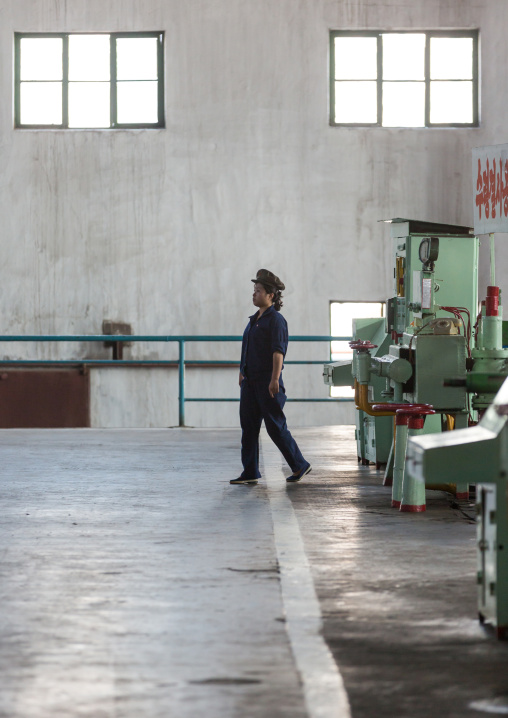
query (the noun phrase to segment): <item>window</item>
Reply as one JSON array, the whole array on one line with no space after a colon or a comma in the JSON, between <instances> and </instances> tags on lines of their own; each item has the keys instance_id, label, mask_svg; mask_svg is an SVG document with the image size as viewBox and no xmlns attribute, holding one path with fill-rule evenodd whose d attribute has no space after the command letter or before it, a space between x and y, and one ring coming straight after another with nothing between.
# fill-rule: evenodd
<instances>
[{"instance_id":1,"label":"window","mask_svg":"<svg viewBox=\"0 0 508 718\"><path fill-rule=\"evenodd\" d=\"M87 34L15 34L15 126L22 128L89 128L152 128L164 126L163 75L163 33L159 32L141 33Z\"/></svg>"},{"instance_id":2,"label":"window","mask_svg":"<svg viewBox=\"0 0 508 718\"><path fill-rule=\"evenodd\" d=\"M366 125L389 127L469 127L478 125L478 31L452 31L448 32L429 31L421 32L331 32L330 121L332 125Z\"/></svg>"},{"instance_id":3,"label":"window","mask_svg":"<svg viewBox=\"0 0 508 718\"><path fill-rule=\"evenodd\" d=\"M383 317L385 304L382 302L337 302L331 301L330 306L331 336L352 336L353 330L353 319ZM352 360L353 356L353 350L349 348L349 341L331 341L331 361L337 361ZM354 396L354 391L349 387L331 387L330 395L334 397L350 397Z\"/></svg>"}]
</instances>

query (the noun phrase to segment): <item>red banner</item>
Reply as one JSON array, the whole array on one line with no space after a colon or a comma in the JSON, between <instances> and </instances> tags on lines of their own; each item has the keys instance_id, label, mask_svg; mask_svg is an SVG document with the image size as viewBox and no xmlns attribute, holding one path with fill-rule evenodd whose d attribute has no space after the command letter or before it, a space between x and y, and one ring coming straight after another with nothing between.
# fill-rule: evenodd
<instances>
[{"instance_id":1,"label":"red banner","mask_svg":"<svg viewBox=\"0 0 508 718\"><path fill-rule=\"evenodd\" d=\"M508 232L508 144L488 147L473 149L474 218L474 229L476 234L485 234L495 232Z\"/></svg>"}]
</instances>

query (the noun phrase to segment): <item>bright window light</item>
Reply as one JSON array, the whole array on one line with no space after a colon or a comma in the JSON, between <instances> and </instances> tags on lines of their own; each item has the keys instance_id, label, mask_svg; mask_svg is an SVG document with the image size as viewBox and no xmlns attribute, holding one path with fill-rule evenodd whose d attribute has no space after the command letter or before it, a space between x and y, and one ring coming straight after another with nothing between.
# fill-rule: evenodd
<instances>
[{"instance_id":1,"label":"bright window light","mask_svg":"<svg viewBox=\"0 0 508 718\"><path fill-rule=\"evenodd\" d=\"M157 38L119 38L116 43L117 53L117 80L157 80Z\"/></svg>"},{"instance_id":2,"label":"bright window light","mask_svg":"<svg viewBox=\"0 0 508 718\"><path fill-rule=\"evenodd\" d=\"M430 43L430 80L473 80L473 42L472 38L454 38L446 37L444 38L431 38Z\"/></svg>"},{"instance_id":3,"label":"bright window light","mask_svg":"<svg viewBox=\"0 0 508 718\"><path fill-rule=\"evenodd\" d=\"M383 80L404 80L425 81L425 48L426 38L425 34L405 34L383 34L382 42L383 54Z\"/></svg>"},{"instance_id":4,"label":"bright window light","mask_svg":"<svg viewBox=\"0 0 508 718\"><path fill-rule=\"evenodd\" d=\"M62 122L62 105L61 101L62 91L62 82L32 82L30 83L21 83L20 93L21 107L21 123L28 125L35 124L50 125L60 125Z\"/></svg>"},{"instance_id":5,"label":"bright window light","mask_svg":"<svg viewBox=\"0 0 508 718\"><path fill-rule=\"evenodd\" d=\"M383 84L383 116L382 123L384 127L421 127L425 126L425 83L421 82L387 82Z\"/></svg>"},{"instance_id":6,"label":"bright window light","mask_svg":"<svg viewBox=\"0 0 508 718\"><path fill-rule=\"evenodd\" d=\"M105 83L83 82L77 83L71 82L69 85L69 127L74 128L105 128L110 126L110 83Z\"/></svg>"},{"instance_id":7,"label":"bright window light","mask_svg":"<svg viewBox=\"0 0 508 718\"><path fill-rule=\"evenodd\" d=\"M347 123L375 123L377 120L377 89L376 82L337 82L335 92L336 118L338 122Z\"/></svg>"},{"instance_id":8,"label":"bright window light","mask_svg":"<svg viewBox=\"0 0 508 718\"><path fill-rule=\"evenodd\" d=\"M164 68L163 47L164 35L160 32L137 33L62 33L57 35L15 34L15 126L24 128L93 129L110 129L136 127L156 128L164 126L163 107Z\"/></svg>"},{"instance_id":9,"label":"bright window light","mask_svg":"<svg viewBox=\"0 0 508 718\"><path fill-rule=\"evenodd\" d=\"M377 76L377 41L375 37L335 37L335 80L376 80Z\"/></svg>"},{"instance_id":10,"label":"bright window light","mask_svg":"<svg viewBox=\"0 0 508 718\"><path fill-rule=\"evenodd\" d=\"M430 117L432 123L458 123L471 124L473 117L472 90L472 82L450 82L442 81L440 82L432 82L430 90Z\"/></svg>"},{"instance_id":11,"label":"bright window light","mask_svg":"<svg viewBox=\"0 0 508 718\"><path fill-rule=\"evenodd\" d=\"M118 84L118 122L126 124L143 123L153 123L157 122L158 103L158 88L156 82L122 82Z\"/></svg>"},{"instance_id":12,"label":"bright window light","mask_svg":"<svg viewBox=\"0 0 508 718\"><path fill-rule=\"evenodd\" d=\"M104 81L109 82L110 78L110 35L69 35L69 81Z\"/></svg>"},{"instance_id":13,"label":"bright window light","mask_svg":"<svg viewBox=\"0 0 508 718\"><path fill-rule=\"evenodd\" d=\"M431 127L435 125L478 126L478 31L466 31L424 31L415 33L372 31L337 31L331 33L330 122L336 125L355 124L388 127Z\"/></svg>"},{"instance_id":14,"label":"bright window light","mask_svg":"<svg viewBox=\"0 0 508 718\"><path fill-rule=\"evenodd\" d=\"M20 81L40 81L63 80L63 42L62 38L47 38L22 38L20 44Z\"/></svg>"},{"instance_id":15,"label":"bright window light","mask_svg":"<svg viewBox=\"0 0 508 718\"><path fill-rule=\"evenodd\" d=\"M353 319L360 318L378 318L384 316L384 302L331 302L330 306L331 336L352 336L353 330ZM349 341L331 341L331 360L336 361L351 360L353 356L353 350L349 348ZM331 387L331 396L338 397L350 397L354 396L354 391L349 387Z\"/></svg>"}]
</instances>

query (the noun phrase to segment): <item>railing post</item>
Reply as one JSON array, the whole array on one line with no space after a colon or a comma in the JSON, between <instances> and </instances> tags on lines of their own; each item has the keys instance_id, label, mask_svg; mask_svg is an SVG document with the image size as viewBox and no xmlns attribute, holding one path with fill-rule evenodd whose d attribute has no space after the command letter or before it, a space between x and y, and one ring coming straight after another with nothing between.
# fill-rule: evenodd
<instances>
[{"instance_id":1,"label":"railing post","mask_svg":"<svg viewBox=\"0 0 508 718\"><path fill-rule=\"evenodd\" d=\"M185 424L185 340L179 340L179 426L184 428Z\"/></svg>"}]
</instances>

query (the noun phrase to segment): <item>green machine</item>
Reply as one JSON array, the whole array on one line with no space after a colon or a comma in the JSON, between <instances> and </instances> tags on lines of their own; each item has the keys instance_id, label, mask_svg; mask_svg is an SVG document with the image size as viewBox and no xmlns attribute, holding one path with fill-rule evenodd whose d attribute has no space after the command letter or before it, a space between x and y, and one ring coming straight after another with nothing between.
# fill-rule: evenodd
<instances>
[{"instance_id":1,"label":"green machine","mask_svg":"<svg viewBox=\"0 0 508 718\"><path fill-rule=\"evenodd\" d=\"M410 438L407 445L406 472L409 480L425 486L430 481L459 482L476 483L478 591L478 605L480 621L493 626L499 638L508 638L508 379L508 349L503 348L503 334L507 324L502 319L499 288L492 285L487 288L487 295L478 318L475 346L471 353L466 378L452 376L443 380L444 388L464 388L472 397L472 404L481 417L478 425L452 432Z\"/></svg>"},{"instance_id":2,"label":"green machine","mask_svg":"<svg viewBox=\"0 0 508 718\"><path fill-rule=\"evenodd\" d=\"M499 392L477 426L461 430L411 438L408 443L406 468L412 477L423 484L431 477L433 481L466 481L476 484L477 536L477 560L478 606L480 621L493 626L499 638L508 638L508 381L506 379Z\"/></svg>"},{"instance_id":3,"label":"green machine","mask_svg":"<svg viewBox=\"0 0 508 718\"><path fill-rule=\"evenodd\" d=\"M375 464L377 469L387 464L389 458L393 435L393 421L387 417L374 415L370 412L360 409L356 401L357 409L355 416L355 438L357 445L358 460L364 465ZM390 335L386 333L386 322L384 318L360 318L353 319L352 334L355 340L366 343L371 347L370 351L372 357L381 357L388 351L391 340ZM353 388L355 380L352 371L352 361L348 360L325 364L323 368L324 383L331 386L347 386ZM372 375L368 388L370 403L383 401L386 384L384 379L376 375Z\"/></svg>"},{"instance_id":4,"label":"green machine","mask_svg":"<svg viewBox=\"0 0 508 718\"><path fill-rule=\"evenodd\" d=\"M442 386L445 378L465 379L471 354L471 327L477 312L478 239L469 227L442 224L397 218L390 221L393 250L394 295L387 300L386 319L355 320L353 328L354 360L324 365L324 380L327 385L344 386L354 385L357 411L356 430L358 454L363 463L375 462L377 466L386 462L385 483L390 483L393 469L393 418L396 409L377 410L372 407L381 404L431 404L437 413L426 418L424 432L430 433L454 426L467 427L471 411L468 390L465 385Z\"/></svg>"},{"instance_id":5,"label":"green machine","mask_svg":"<svg viewBox=\"0 0 508 718\"><path fill-rule=\"evenodd\" d=\"M356 413L356 424L355 435L357 443L359 460L364 466L373 463L379 469L388 462L393 435L393 421L390 417L370 415L359 408ZM390 335L386 333L385 319L360 319L353 320L353 335L357 340L370 342L376 347L371 350L371 357L381 357L388 352L391 340ZM380 376L373 374L369 387L369 399L372 403L384 401L384 394L386 386L385 380ZM351 365L348 365L349 372L348 383L352 383Z\"/></svg>"},{"instance_id":6,"label":"green machine","mask_svg":"<svg viewBox=\"0 0 508 718\"><path fill-rule=\"evenodd\" d=\"M441 430L442 415L447 415L456 427L467 427L470 410L465 386L443 386L443 379L450 377L466 377L467 361L471 354L471 326L477 313L478 299L477 291L479 242L470 228L396 221L392 225L392 236L394 240L394 258L397 296L388 301L388 328L396 342L390 349L391 354L409 360L413 369L411 378L402 388L403 399L410 403L430 404L441 415L426 423L428 432Z\"/></svg>"},{"instance_id":7,"label":"green machine","mask_svg":"<svg viewBox=\"0 0 508 718\"><path fill-rule=\"evenodd\" d=\"M468 499L470 485L476 485L478 580L478 602L480 621L493 625L499 638L508 638L508 350L508 323L503 321L499 287L494 285L494 238L491 234L491 282L485 298L479 305L477 291L479 241L470 228L397 219L391 221L394 263L394 296L387 301L386 324L382 333L378 325L356 323L353 343L353 361L326 365L324 373L325 384L354 385L356 406L369 417L368 435L374 434L377 447L387 439L370 420L395 416L395 449L388 460L385 481L393 476L392 506L411 511L425 510L425 488L454 489L458 499ZM362 458L370 456L364 440L357 445ZM386 383L380 390L379 378Z\"/></svg>"}]
</instances>

